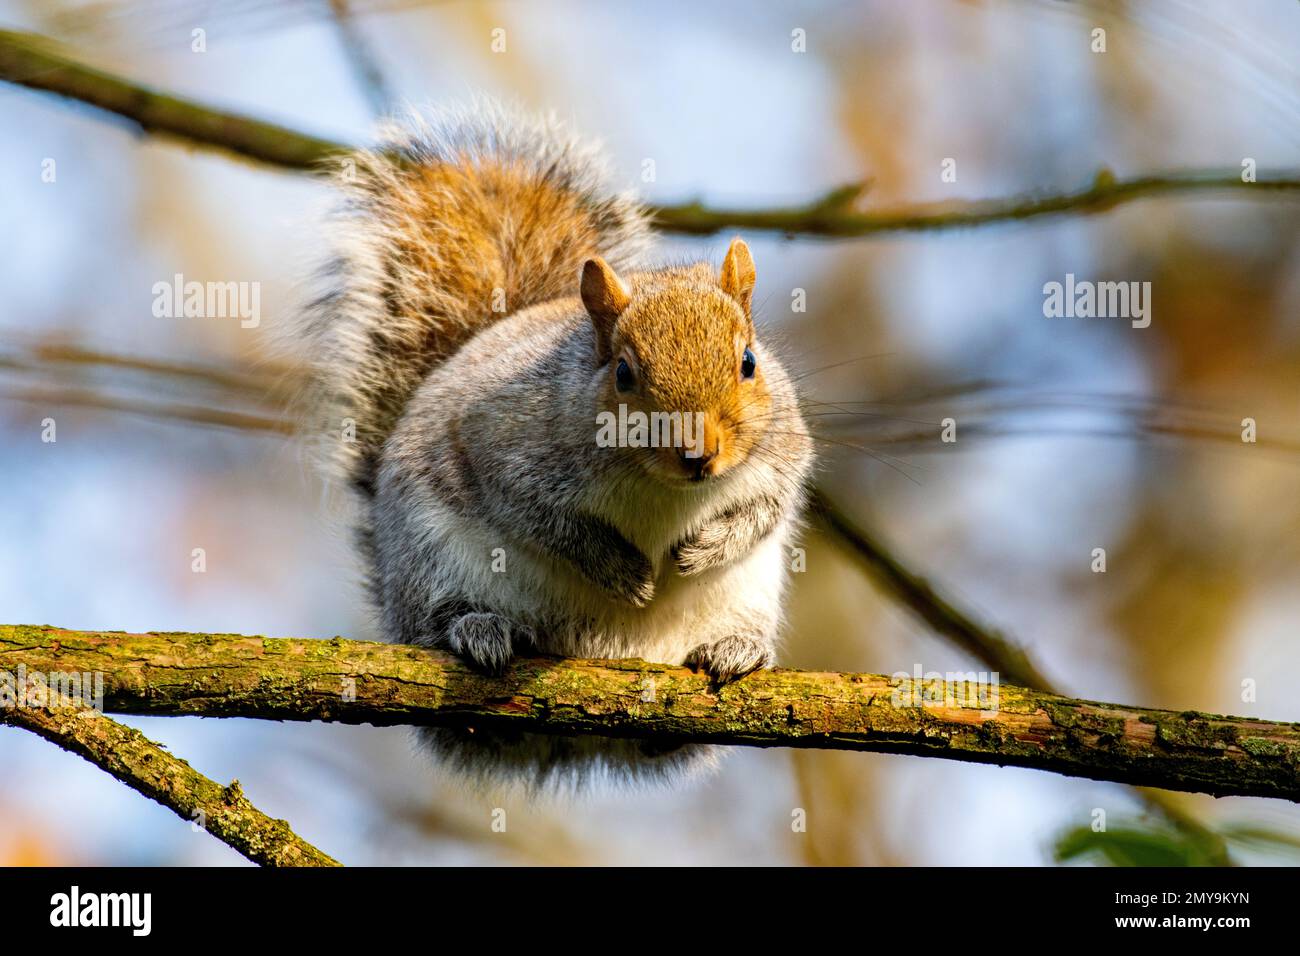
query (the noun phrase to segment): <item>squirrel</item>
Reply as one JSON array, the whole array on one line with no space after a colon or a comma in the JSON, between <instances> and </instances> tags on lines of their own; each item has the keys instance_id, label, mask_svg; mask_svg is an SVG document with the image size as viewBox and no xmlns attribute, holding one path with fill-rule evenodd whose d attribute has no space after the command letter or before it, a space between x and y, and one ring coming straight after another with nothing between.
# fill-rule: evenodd
<instances>
[{"instance_id":1,"label":"squirrel","mask_svg":"<svg viewBox=\"0 0 1300 956\"><path fill-rule=\"evenodd\" d=\"M650 216L633 196L612 191L599 149L570 135L553 117L535 118L488 100L391 126L378 147L346 155L333 177L342 194L328 288L306 314L319 417L330 437L334 473L350 484L359 505L357 540L370 594L387 634L402 642L448 649L478 668L498 674L517 653L646 660L701 668L720 684L774 663L791 538L796 534L814 455L793 382L772 352L758 340L753 319L755 265L746 243L735 238L721 262L649 267ZM483 781L541 787L602 772L629 781L671 776L713 762L715 748L697 744L658 749L646 741L438 727L420 731L442 761ZM629 432L623 441L597 441L601 423L636 421L637 412L655 422L678 413L683 439L657 443Z\"/></svg>"}]
</instances>

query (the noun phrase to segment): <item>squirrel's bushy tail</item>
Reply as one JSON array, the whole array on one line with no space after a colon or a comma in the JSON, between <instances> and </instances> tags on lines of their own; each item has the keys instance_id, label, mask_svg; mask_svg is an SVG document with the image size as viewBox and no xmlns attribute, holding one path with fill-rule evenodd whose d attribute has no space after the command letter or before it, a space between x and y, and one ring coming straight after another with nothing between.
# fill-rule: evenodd
<instances>
[{"instance_id":1,"label":"squirrel's bushy tail","mask_svg":"<svg viewBox=\"0 0 1300 956\"><path fill-rule=\"evenodd\" d=\"M599 149L566 133L554 118L532 116L480 99L466 107L418 116L391 127L378 147L348 155L338 162L335 181L346 197L335 221L335 256L327 270L330 287L309 311L306 323L314 375L313 413L326 433L334 471L365 497L371 497L380 452L414 391L430 370L480 330L504 316L549 299L575 295L583 260L600 254L616 268L631 266L648 242L648 218L632 197L610 190Z\"/></svg>"}]
</instances>

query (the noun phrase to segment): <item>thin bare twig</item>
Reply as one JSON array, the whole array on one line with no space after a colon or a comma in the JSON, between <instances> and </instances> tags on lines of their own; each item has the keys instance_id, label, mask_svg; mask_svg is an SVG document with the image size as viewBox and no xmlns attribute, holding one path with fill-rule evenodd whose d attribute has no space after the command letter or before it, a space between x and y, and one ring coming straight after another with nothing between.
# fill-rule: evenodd
<instances>
[{"instance_id":1,"label":"thin bare twig","mask_svg":"<svg viewBox=\"0 0 1300 956\"><path fill-rule=\"evenodd\" d=\"M732 229L772 231L791 236L846 238L888 233L968 228L998 222L1022 221L1050 215L1099 213L1133 200L1160 195L1231 192L1241 197L1300 192L1300 170L1260 172L1255 183L1244 182L1238 170L1180 171L1120 179L1103 169L1087 187L1063 193L972 202L935 204L899 209L862 211L855 207L865 184L855 183L839 186L808 203L772 208L713 208L700 203L651 205L655 226L662 231L701 235ZM161 92L84 64L39 35L0 30L0 79L87 103L126 118L145 131L170 135L197 145L292 170L314 171L353 147Z\"/></svg>"}]
</instances>

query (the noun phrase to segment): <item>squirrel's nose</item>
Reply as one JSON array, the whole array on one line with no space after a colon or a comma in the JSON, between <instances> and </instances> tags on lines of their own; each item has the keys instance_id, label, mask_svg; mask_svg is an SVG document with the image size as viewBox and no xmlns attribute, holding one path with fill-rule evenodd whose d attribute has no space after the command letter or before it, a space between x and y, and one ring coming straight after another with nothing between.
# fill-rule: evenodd
<instances>
[{"instance_id":1,"label":"squirrel's nose","mask_svg":"<svg viewBox=\"0 0 1300 956\"><path fill-rule=\"evenodd\" d=\"M682 466L688 475L695 479L699 479L712 472L712 464L717 457L721 446L715 445L713 450L703 452L697 455L692 454L692 449L683 447L678 449L678 453Z\"/></svg>"}]
</instances>

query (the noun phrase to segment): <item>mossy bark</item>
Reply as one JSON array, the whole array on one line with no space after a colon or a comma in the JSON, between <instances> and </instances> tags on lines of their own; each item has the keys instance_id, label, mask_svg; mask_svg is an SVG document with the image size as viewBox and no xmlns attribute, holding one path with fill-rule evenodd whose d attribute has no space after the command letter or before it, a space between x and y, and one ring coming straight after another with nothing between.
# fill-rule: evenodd
<instances>
[{"instance_id":1,"label":"mossy bark","mask_svg":"<svg viewBox=\"0 0 1300 956\"><path fill-rule=\"evenodd\" d=\"M0 626L0 671L103 672L105 705L108 712L368 723L514 727L543 733L600 735L766 747L789 746L899 753L1035 768L1080 777L1220 795L1255 795L1300 800L1300 725L1192 712L1175 712L1078 700L1002 684L994 710L975 700L964 703L957 687L926 686L937 702L908 705L909 683L879 675L801 672L781 669L762 671L721 688L689 669L630 660L600 661L521 658L500 679L480 675L449 654L407 646L342 640L275 639L224 634L84 632L32 626Z\"/></svg>"}]
</instances>

